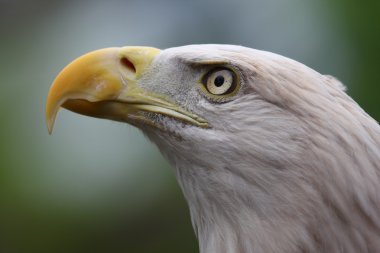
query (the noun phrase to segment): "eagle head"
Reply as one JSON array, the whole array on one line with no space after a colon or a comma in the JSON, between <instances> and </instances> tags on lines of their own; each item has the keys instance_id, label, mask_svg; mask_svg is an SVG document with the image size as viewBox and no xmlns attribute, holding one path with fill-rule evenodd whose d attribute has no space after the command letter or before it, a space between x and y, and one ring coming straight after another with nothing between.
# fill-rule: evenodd
<instances>
[{"instance_id":1,"label":"eagle head","mask_svg":"<svg viewBox=\"0 0 380 253\"><path fill-rule=\"evenodd\" d=\"M380 126L345 93L345 87L333 77L320 74L300 63L279 55L240 46L224 45L192 45L162 50L146 47L107 48L89 53L72 62L58 75L50 90L47 101L46 114L49 131L53 128L55 117L60 107L89 116L125 122L138 127L160 150L173 166L179 183L188 202L194 228L199 240L201 252L375 252L380 251Z\"/></svg>"}]
</instances>

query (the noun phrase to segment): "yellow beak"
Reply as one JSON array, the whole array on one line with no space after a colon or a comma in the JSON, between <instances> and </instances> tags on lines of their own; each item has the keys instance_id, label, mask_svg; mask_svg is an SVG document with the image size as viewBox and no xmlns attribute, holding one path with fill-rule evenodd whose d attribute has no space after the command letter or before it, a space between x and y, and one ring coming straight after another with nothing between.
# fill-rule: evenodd
<instances>
[{"instance_id":1,"label":"yellow beak","mask_svg":"<svg viewBox=\"0 0 380 253\"><path fill-rule=\"evenodd\" d=\"M164 96L143 90L136 83L144 73L150 66L155 57L160 53L159 49L147 47L123 47L121 48L107 48L91 52L80 57L64 68L54 81L50 89L47 100L46 111L47 126L50 134L52 131L57 113L60 107L85 115L95 117L127 122L133 124L137 122L148 123L152 123L140 112L145 111L167 115L197 126L203 127L207 127L207 122L195 115L184 110L178 106L170 102Z\"/></svg>"}]
</instances>

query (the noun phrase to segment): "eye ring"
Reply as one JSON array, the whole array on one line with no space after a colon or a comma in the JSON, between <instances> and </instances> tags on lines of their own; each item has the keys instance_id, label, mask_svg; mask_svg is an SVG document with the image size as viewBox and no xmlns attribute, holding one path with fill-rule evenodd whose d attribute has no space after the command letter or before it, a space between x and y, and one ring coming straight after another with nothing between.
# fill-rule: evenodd
<instances>
[{"instance_id":1,"label":"eye ring","mask_svg":"<svg viewBox=\"0 0 380 253\"><path fill-rule=\"evenodd\" d=\"M228 96L232 94L237 90L238 84L238 79L236 73L232 70L228 68L215 68L210 71L203 77L202 82L204 88L210 96L212 96L218 99Z\"/></svg>"}]
</instances>

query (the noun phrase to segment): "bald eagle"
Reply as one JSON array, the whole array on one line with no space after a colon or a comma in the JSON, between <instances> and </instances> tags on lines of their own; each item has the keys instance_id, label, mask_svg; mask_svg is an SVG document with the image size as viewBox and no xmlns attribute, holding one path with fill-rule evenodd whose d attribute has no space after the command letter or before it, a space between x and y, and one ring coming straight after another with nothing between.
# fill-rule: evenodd
<instances>
[{"instance_id":1,"label":"bald eagle","mask_svg":"<svg viewBox=\"0 0 380 253\"><path fill-rule=\"evenodd\" d=\"M344 85L331 76L322 75L300 63L279 55L240 46L224 45L191 45L163 50L147 47L106 48L86 54L65 67L55 80L48 94L46 112L48 128L51 133L57 112L60 107L89 116L125 122L136 126L157 146L173 167L179 184L188 203L194 229L198 239L201 253L253 253L380 252L380 126L346 94Z\"/></svg>"}]
</instances>

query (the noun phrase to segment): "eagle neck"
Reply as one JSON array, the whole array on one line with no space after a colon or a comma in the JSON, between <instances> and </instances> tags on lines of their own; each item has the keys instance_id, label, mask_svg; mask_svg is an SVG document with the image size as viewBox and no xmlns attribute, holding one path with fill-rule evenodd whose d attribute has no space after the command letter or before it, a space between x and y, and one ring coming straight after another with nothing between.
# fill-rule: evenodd
<instances>
[{"instance_id":1,"label":"eagle neck","mask_svg":"<svg viewBox=\"0 0 380 253\"><path fill-rule=\"evenodd\" d=\"M305 233L306 226L299 223L299 219L292 214L293 210L287 209L285 203L278 199L255 183L235 174L227 169L210 169L192 163L187 164L184 160L176 165L177 178L189 206L193 227L197 236L201 253L236 253L269 252L288 252L285 248L268 248L269 245L278 245L289 246L289 252L299 252L289 242L295 240L288 230L292 230L296 233ZM285 243L271 243L274 239ZM291 194L284 191L285 196ZM298 208L295 203L292 208Z\"/></svg>"}]
</instances>

